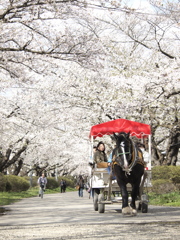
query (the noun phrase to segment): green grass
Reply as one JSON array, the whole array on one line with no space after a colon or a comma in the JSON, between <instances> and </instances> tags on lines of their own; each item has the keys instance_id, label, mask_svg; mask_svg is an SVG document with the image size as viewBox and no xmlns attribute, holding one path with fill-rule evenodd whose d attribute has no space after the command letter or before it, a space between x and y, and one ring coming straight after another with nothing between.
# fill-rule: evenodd
<instances>
[{"instance_id":1,"label":"green grass","mask_svg":"<svg viewBox=\"0 0 180 240\"><path fill-rule=\"evenodd\" d=\"M29 190L22 192L0 192L0 206L7 205L8 205L15 202L20 200L24 198L34 197L38 195L39 188L37 187L33 187L35 188L30 188ZM48 194L59 193L61 189L57 188L52 190L47 188L45 194ZM65 190L68 192L69 191L73 191L76 189L70 188L69 187Z\"/></svg>"},{"instance_id":2,"label":"green grass","mask_svg":"<svg viewBox=\"0 0 180 240\"><path fill-rule=\"evenodd\" d=\"M148 193L149 198L150 202L149 203L150 205L169 206L180 207L180 196L179 192L175 192L164 194L157 194L150 192L152 193ZM7 205L20 200L21 199L25 198L34 197L38 195L38 191L40 189L37 187L33 187L35 188L31 188L27 191L23 192L0 192L0 206ZM52 190L47 188L45 194L48 194L59 193L61 189L57 188ZM75 191L75 189L73 188L67 188L67 192L70 191Z\"/></svg>"},{"instance_id":3,"label":"green grass","mask_svg":"<svg viewBox=\"0 0 180 240\"><path fill-rule=\"evenodd\" d=\"M150 202L148 203L151 205L168 206L180 207L180 196L179 192L171 192L173 193L160 194L150 193L148 194Z\"/></svg>"}]
</instances>

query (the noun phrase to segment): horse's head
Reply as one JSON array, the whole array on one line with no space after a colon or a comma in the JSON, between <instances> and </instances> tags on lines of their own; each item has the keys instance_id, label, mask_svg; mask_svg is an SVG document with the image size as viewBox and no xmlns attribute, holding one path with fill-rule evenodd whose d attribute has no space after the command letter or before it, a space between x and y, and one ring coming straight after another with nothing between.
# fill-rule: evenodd
<instances>
[{"instance_id":1,"label":"horse's head","mask_svg":"<svg viewBox=\"0 0 180 240\"><path fill-rule=\"evenodd\" d=\"M116 147L113 151L113 157L114 159L117 163L120 166L124 169L127 169L130 163L131 158L131 154L132 150L131 141L129 137L130 135L130 133L121 132L121 133L117 134L119 135L114 134L115 140L116 138Z\"/></svg>"}]
</instances>

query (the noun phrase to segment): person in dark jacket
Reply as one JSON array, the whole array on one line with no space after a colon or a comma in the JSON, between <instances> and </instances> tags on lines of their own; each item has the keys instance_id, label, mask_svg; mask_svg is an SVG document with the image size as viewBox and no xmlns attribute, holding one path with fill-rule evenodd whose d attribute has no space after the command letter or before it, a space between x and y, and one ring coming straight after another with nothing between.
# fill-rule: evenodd
<instances>
[{"instance_id":1,"label":"person in dark jacket","mask_svg":"<svg viewBox=\"0 0 180 240\"><path fill-rule=\"evenodd\" d=\"M64 180L64 192L66 192L66 189L67 185L66 180Z\"/></svg>"},{"instance_id":2,"label":"person in dark jacket","mask_svg":"<svg viewBox=\"0 0 180 240\"><path fill-rule=\"evenodd\" d=\"M84 181L84 180L82 176L80 175L77 182L77 186L79 187L78 191L78 195L79 197L83 197Z\"/></svg>"},{"instance_id":3,"label":"person in dark jacket","mask_svg":"<svg viewBox=\"0 0 180 240\"><path fill-rule=\"evenodd\" d=\"M60 190L62 194L64 191L64 181L65 180L61 179L60 184Z\"/></svg>"}]
</instances>

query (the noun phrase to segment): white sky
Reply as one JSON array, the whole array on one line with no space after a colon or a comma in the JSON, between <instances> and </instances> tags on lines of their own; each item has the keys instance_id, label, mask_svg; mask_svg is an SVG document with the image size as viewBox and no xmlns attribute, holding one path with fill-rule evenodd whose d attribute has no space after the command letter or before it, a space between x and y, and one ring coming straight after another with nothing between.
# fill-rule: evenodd
<instances>
[{"instance_id":1,"label":"white sky","mask_svg":"<svg viewBox=\"0 0 180 240\"><path fill-rule=\"evenodd\" d=\"M123 0L123 2L127 3L129 7L135 8L142 9L148 8L150 5L147 0Z\"/></svg>"},{"instance_id":2,"label":"white sky","mask_svg":"<svg viewBox=\"0 0 180 240\"><path fill-rule=\"evenodd\" d=\"M142 9L142 8L144 9L150 7L149 1L147 0L125 0L121 1L124 2L128 3L129 6L134 8L138 8ZM178 0L170 0L168 1L174 3L180 1ZM163 2L163 0L159 0L159 2Z\"/></svg>"}]
</instances>

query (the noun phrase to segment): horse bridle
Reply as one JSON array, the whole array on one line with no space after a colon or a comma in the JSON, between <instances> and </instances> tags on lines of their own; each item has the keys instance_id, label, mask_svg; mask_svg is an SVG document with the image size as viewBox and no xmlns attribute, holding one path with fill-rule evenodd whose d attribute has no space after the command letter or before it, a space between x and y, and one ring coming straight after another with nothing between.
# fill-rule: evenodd
<instances>
[{"instance_id":1,"label":"horse bridle","mask_svg":"<svg viewBox=\"0 0 180 240\"><path fill-rule=\"evenodd\" d=\"M118 162L117 160L116 162L116 158L122 155L124 155L124 160L125 158L127 162L126 155L128 154L130 155L128 161L131 160L131 164L128 166L126 167L128 168L122 168L122 170L126 172L126 174L130 175L133 167L134 167L137 161L137 152L134 142L131 140L125 139L131 142L130 143L132 146L134 153L135 154L131 153L130 149L131 151L131 146L129 146L129 152L125 152L124 149L124 145L122 145L120 144L118 148L121 147L122 153L119 153L117 150L117 154L115 154L113 162L121 167L119 163Z\"/></svg>"}]
</instances>

